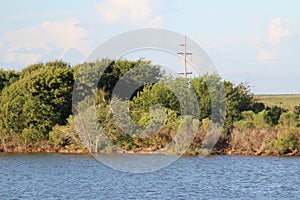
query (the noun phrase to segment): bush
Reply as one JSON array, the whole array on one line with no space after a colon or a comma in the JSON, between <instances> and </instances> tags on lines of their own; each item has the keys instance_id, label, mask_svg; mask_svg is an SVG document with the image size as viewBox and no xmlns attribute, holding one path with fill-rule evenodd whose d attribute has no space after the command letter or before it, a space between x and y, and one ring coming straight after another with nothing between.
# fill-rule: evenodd
<instances>
[{"instance_id":1,"label":"bush","mask_svg":"<svg viewBox=\"0 0 300 200\"><path fill-rule=\"evenodd\" d=\"M274 143L280 154L282 154L294 152L299 150L299 141L298 136L299 138L299 133L297 130L293 130L289 129L291 130L282 130L278 132L277 137L277 138Z\"/></svg>"},{"instance_id":2,"label":"bush","mask_svg":"<svg viewBox=\"0 0 300 200\"><path fill-rule=\"evenodd\" d=\"M296 121L297 117L295 113L291 112L286 112L288 113L282 113L279 120L279 124L283 127L289 128L292 127L296 127Z\"/></svg>"},{"instance_id":3,"label":"bush","mask_svg":"<svg viewBox=\"0 0 300 200\"><path fill-rule=\"evenodd\" d=\"M273 153L272 144L272 140L273 142L276 138L276 132L275 130L265 129L247 129L242 131L238 129L234 128L232 133L230 142L230 146L232 151L237 153L238 154L243 154L262 155L260 154L268 155Z\"/></svg>"},{"instance_id":4,"label":"bush","mask_svg":"<svg viewBox=\"0 0 300 200\"><path fill-rule=\"evenodd\" d=\"M56 147L65 147L72 144L77 145L77 146L80 145L82 146L80 139L76 132L74 121L74 117L72 116L71 116L67 119L68 123L67 124L63 126L59 125L58 124L53 127L52 131L50 131L49 136L49 143L55 146Z\"/></svg>"},{"instance_id":5,"label":"bush","mask_svg":"<svg viewBox=\"0 0 300 200\"><path fill-rule=\"evenodd\" d=\"M276 106L272 106L274 107L268 107L266 110L267 112L265 116L265 121L270 124L273 125L277 125L280 117L282 113L287 112L287 110L283 108Z\"/></svg>"},{"instance_id":6,"label":"bush","mask_svg":"<svg viewBox=\"0 0 300 200\"><path fill-rule=\"evenodd\" d=\"M26 143L24 144L34 144L40 141L45 140L47 139L43 133L43 132L36 129L37 128L30 127L28 128L23 129L21 136L23 141Z\"/></svg>"},{"instance_id":7,"label":"bush","mask_svg":"<svg viewBox=\"0 0 300 200\"><path fill-rule=\"evenodd\" d=\"M266 119L267 112L268 111L264 110L260 112L255 116L254 123L256 128L270 128L271 126L270 124L266 122L265 117Z\"/></svg>"},{"instance_id":8,"label":"bush","mask_svg":"<svg viewBox=\"0 0 300 200\"><path fill-rule=\"evenodd\" d=\"M212 123L210 119L208 118L204 118L203 120L202 118L201 125L202 129L206 132L210 130L209 129Z\"/></svg>"},{"instance_id":9,"label":"bush","mask_svg":"<svg viewBox=\"0 0 300 200\"><path fill-rule=\"evenodd\" d=\"M255 113L257 114L263 110L265 109L265 107L264 103L260 102L254 102L252 105L252 106L251 110Z\"/></svg>"},{"instance_id":10,"label":"bush","mask_svg":"<svg viewBox=\"0 0 300 200\"><path fill-rule=\"evenodd\" d=\"M248 121L240 120L242 121L238 121L234 123L234 127L237 128L238 128L243 131L244 130L251 128L255 127L254 126L254 122L252 121Z\"/></svg>"},{"instance_id":11,"label":"bush","mask_svg":"<svg viewBox=\"0 0 300 200\"><path fill-rule=\"evenodd\" d=\"M294 107L294 112L298 117L300 114L300 104Z\"/></svg>"},{"instance_id":12,"label":"bush","mask_svg":"<svg viewBox=\"0 0 300 200\"><path fill-rule=\"evenodd\" d=\"M268 111L264 110L257 114L256 114L252 111L245 111L241 113L242 117L242 120L240 120L234 123L234 127L239 129L243 131L250 128L268 128L271 126L265 122L265 117Z\"/></svg>"},{"instance_id":13,"label":"bush","mask_svg":"<svg viewBox=\"0 0 300 200\"><path fill-rule=\"evenodd\" d=\"M255 123L254 125L254 120L256 116L254 112L252 111L245 111L241 113L242 117L242 120L238 121L234 123L234 127L241 129L239 130L244 130L254 127Z\"/></svg>"}]
</instances>

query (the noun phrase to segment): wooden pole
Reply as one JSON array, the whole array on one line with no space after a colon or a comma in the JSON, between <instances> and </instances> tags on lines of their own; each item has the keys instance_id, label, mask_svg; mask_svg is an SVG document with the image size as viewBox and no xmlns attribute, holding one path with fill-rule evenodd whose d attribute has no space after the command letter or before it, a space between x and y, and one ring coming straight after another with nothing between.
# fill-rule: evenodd
<instances>
[{"instance_id":1,"label":"wooden pole","mask_svg":"<svg viewBox=\"0 0 300 200\"><path fill-rule=\"evenodd\" d=\"M184 36L184 79L188 78L187 77L187 68L186 63L187 65L186 54L186 36Z\"/></svg>"},{"instance_id":2,"label":"wooden pole","mask_svg":"<svg viewBox=\"0 0 300 200\"><path fill-rule=\"evenodd\" d=\"M192 55L192 53L187 53L187 49L186 38L188 37L184 36L184 44L179 44L182 46L184 46L184 52L180 53L178 53L176 54L183 55L184 61L184 68L183 73L182 72L178 74L182 74L183 74L184 79L187 79L187 74L192 74L191 72L187 72L187 55Z\"/></svg>"}]
</instances>

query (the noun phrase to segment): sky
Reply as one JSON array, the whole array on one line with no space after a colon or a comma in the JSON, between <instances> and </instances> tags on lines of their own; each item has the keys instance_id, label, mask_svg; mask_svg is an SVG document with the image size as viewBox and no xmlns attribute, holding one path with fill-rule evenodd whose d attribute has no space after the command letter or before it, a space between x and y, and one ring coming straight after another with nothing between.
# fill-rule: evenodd
<instances>
[{"instance_id":1,"label":"sky","mask_svg":"<svg viewBox=\"0 0 300 200\"><path fill-rule=\"evenodd\" d=\"M85 61L90 54L102 43L119 34L129 31L142 28L158 28L171 30L187 36L202 47L214 63L219 74L223 78L237 84L241 82L248 83L255 94L300 94L300 0L247 0L243 1L235 0L130 0L91 0L87 1L81 0L46 0L42 1L34 0L1 0L0 15L0 68L20 70L33 63L50 61L61 59L74 65Z\"/></svg>"}]
</instances>

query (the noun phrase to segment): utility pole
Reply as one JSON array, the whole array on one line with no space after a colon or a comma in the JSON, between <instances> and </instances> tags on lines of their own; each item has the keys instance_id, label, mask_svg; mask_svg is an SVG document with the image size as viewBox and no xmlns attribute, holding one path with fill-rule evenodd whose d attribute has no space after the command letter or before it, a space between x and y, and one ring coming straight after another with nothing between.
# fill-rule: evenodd
<instances>
[{"instance_id":1,"label":"utility pole","mask_svg":"<svg viewBox=\"0 0 300 200\"><path fill-rule=\"evenodd\" d=\"M184 69L183 73L181 72L178 74L183 74L185 80L187 78L187 74L192 74L192 72L187 72L187 55L192 55L192 53L189 53L185 50L187 50L186 45L187 47L186 42L186 36L184 36L184 44L181 44L179 45L184 47L184 52L180 52L176 54L183 55L184 59Z\"/></svg>"}]
</instances>

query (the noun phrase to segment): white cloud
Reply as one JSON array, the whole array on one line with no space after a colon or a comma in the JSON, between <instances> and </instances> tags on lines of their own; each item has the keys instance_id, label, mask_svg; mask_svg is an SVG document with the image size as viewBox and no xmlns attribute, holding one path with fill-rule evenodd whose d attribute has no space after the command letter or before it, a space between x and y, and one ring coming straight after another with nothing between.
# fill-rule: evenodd
<instances>
[{"instance_id":1,"label":"white cloud","mask_svg":"<svg viewBox=\"0 0 300 200\"><path fill-rule=\"evenodd\" d=\"M106 23L118 23L122 22L129 23L132 25L137 25L156 26L160 26L162 21L162 16L154 16L153 1L147 0L107 0L98 4L96 8L98 12L102 15L102 21Z\"/></svg>"},{"instance_id":2,"label":"white cloud","mask_svg":"<svg viewBox=\"0 0 300 200\"><path fill-rule=\"evenodd\" d=\"M299 57L300 45L300 39L298 35L290 30L287 26L287 20L285 19L279 18L275 18L270 22L269 27L268 37L266 41L264 42L262 47L259 50L258 55L258 59L263 61L266 60L290 60L295 59Z\"/></svg>"},{"instance_id":3,"label":"white cloud","mask_svg":"<svg viewBox=\"0 0 300 200\"><path fill-rule=\"evenodd\" d=\"M269 29L268 42L274 45L278 44L281 40L282 38L287 37L291 35L290 31L286 28L286 24L287 20L282 18L274 18L269 25Z\"/></svg>"},{"instance_id":4,"label":"white cloud","mask_svg":"<svg viewBox=\"0 0 300 200\"><path fill-rule=\"evenodd\" d=\"M77 26L78 22L74 20L73 21L57 22L45 22L42 24L42 28L46 30L51 36L54 42L58 47L62 47L64 49L64 53L68 51L69 49L74 48L80 49L80 51L84 53L88 53L89 51L89 45L90 43L84 38L87 37L88 32L84 28Z\"/></svg>"},{"instance_id":5,"label":"white cloud","mask_svg":"<svg viewBox=\"0 0 300 200\"><path fill-rule=\"evenodd\" d=\"M78 22L73 20L71 21L48 21L34 26L22 28L17 30L12 30L4 32L0 39L0 46L3 46L3 41L6 42L7 46L5 50L2 54L2 61L6 63L17 63L25 65L31 64L37 62L43 58L45 61L45 55L49 55L49 59L51 59L51 53L52 55L55 51L56 59L62 58L67 51L72 48L79 49L83 54L87 55L89 51L90 42L84 39L88 33L84 28L77 26Z\"/></svg>"}]
</instances>

